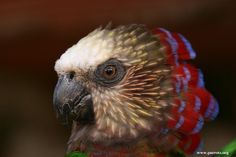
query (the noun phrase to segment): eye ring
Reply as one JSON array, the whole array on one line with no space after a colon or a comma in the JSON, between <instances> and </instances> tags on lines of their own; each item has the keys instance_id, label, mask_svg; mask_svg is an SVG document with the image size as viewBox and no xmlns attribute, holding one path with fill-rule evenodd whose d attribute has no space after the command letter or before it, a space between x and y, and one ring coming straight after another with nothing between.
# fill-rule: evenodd
<instances>
[{"instance_id":1,"label":"eye ring","mask_svg":"<svg viewBox=\"0 0 236 157\"><path fill-rule=\"evenodd\" d=\"M103 86L112 86L116 84L122 80L126 73L126 69L122 63L119 60L115 59L111 59L98 66L96 70L94 72L95 77L94 77L96 82Z\"/></svg>"}]
</instances>

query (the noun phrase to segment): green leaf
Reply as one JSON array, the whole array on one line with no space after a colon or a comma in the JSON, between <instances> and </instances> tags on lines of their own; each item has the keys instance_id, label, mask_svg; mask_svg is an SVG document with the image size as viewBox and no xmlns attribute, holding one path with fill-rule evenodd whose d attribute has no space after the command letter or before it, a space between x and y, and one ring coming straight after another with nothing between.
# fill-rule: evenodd
<instances>
[{"instance_id":1,"label":"green leaf","mask_svg":"<svg viewBox=\"0 0 236 157\"><path fill-rule=\"evenodd\" d=\"M230 155L227 155L227 157L235 157L236 155L236 138L234 141L227 145L222 149L220 151L221 153L226 152ZM223 157L226 155L224 154L220 154L215 156L213 157Z\"/></svg>"},{"instance_id":2,"label":"green leaf","mask_svg":"<svg viewBox=\"0 0 236 157\"><path fill-rule=\"evenodd\" d=\"M68 154L64 157L87 157L89 156L85 153L77 152L72 152Z\"/></svg>"},{"instance_id":3,"label":"green leaf","mask_svg":"<svg viewBox=\"0 0 236 157\"><path fill-rule=\"evenodd\" d=\"M167 157L186 157L184 153L180 150L176 150L174 151L169 153Z\"/></svg>"}]
</instances>

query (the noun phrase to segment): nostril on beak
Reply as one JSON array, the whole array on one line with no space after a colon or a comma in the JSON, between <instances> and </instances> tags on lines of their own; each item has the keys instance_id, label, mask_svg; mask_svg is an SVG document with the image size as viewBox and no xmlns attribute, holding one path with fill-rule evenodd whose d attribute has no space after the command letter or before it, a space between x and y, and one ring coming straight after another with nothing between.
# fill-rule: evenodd
<instances>
[{"instance_id":1,"label":"nostril on beak","mask_svg":"<svg viewBox=\"0 0 236 157\"><path fill-rule=\"evenodd\" d=\"M67 103L63 105L62 110L64 115L69 115L70 113L70 109L71 111L70 105Z\"/></svg>"},{"instance_id":2,"label":"nostril on beak","mask_svg":"<svg viewBox=\"0 0 236 157\"><path fill-rule=\"evenodd\" d=\"M68 78L70 81L74 79L75 75L75 73L76 72L72 71L68 74Z\"/></svg>"}]
</instances>

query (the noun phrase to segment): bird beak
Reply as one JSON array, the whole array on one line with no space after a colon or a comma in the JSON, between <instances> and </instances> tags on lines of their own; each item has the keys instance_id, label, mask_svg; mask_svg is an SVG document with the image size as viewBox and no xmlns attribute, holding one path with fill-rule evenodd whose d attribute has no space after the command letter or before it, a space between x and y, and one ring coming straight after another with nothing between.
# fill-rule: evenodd
<instances>
[{"instance_id":1,"label":"bird beak","mask_svg":"<svg viewBox=\"0 0 236 157\"><path fill-rule=\"evenodd\" d=\"M94 120L93 102L92 101L91 94L87 91L85 87L82 86L80 82L76 81L75 79L71 79L69 75L62 75L61 77L60 75L56 86L54 91L53 100L54 107L57 112L58 117L63 120L63 123L67 124L71 121L76 121L81 124L85 124L93 122Z\"/></svg>"}]
</instances>

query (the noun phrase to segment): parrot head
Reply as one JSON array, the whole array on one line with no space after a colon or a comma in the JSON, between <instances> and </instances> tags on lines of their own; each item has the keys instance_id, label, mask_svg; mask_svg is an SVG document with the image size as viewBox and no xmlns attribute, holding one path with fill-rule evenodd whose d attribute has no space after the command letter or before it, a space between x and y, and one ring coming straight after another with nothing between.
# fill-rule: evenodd
<instances>
[{"instance_id":1,"label":"parrot head","mask_svg":"<svg viewBox=\"0 0 236 157\"><path fill-rule=\"evenodd\" d=\"M95 30L66 51L56 62L55 69L58 75L58 81L54 93L54 105L59 117L63 118L66 122L72 120L73 124L72 133L69 142L69 152L82 144L87 145L93 143L109 146L113 145L134 143L151 135L152 138L158 139L158 145L163 144L163 139L167 141L171 139L169 135L175 135L177 140L177 133L183 134L177 125L182 125L179 117L187 118L183 113L174 113L174 109L180 107L179 102L187 102L188 100L182 96L184 92L184 88L191 85L182 84L183 89L180 88L182 82L175 81L187 76L176 70L182 66L176 64L177 60L176 55L167 53L170 47L164 39L168 38L168 33L161 29L164 32L158 34L148 30L144 25L134 25L122 26L112 29L107 27L103 29L99 28ZM196 132L201 129L202 123L197 123L202 120L200 114L195 116L197 119L195 125L199 127ZM189 53L191 58L193 53ZM191 82L190 77L187 82ZM197 86L201 87L200 82ZM172 145L175 142L171 141Z\"/></svg>"}]
</instances>

